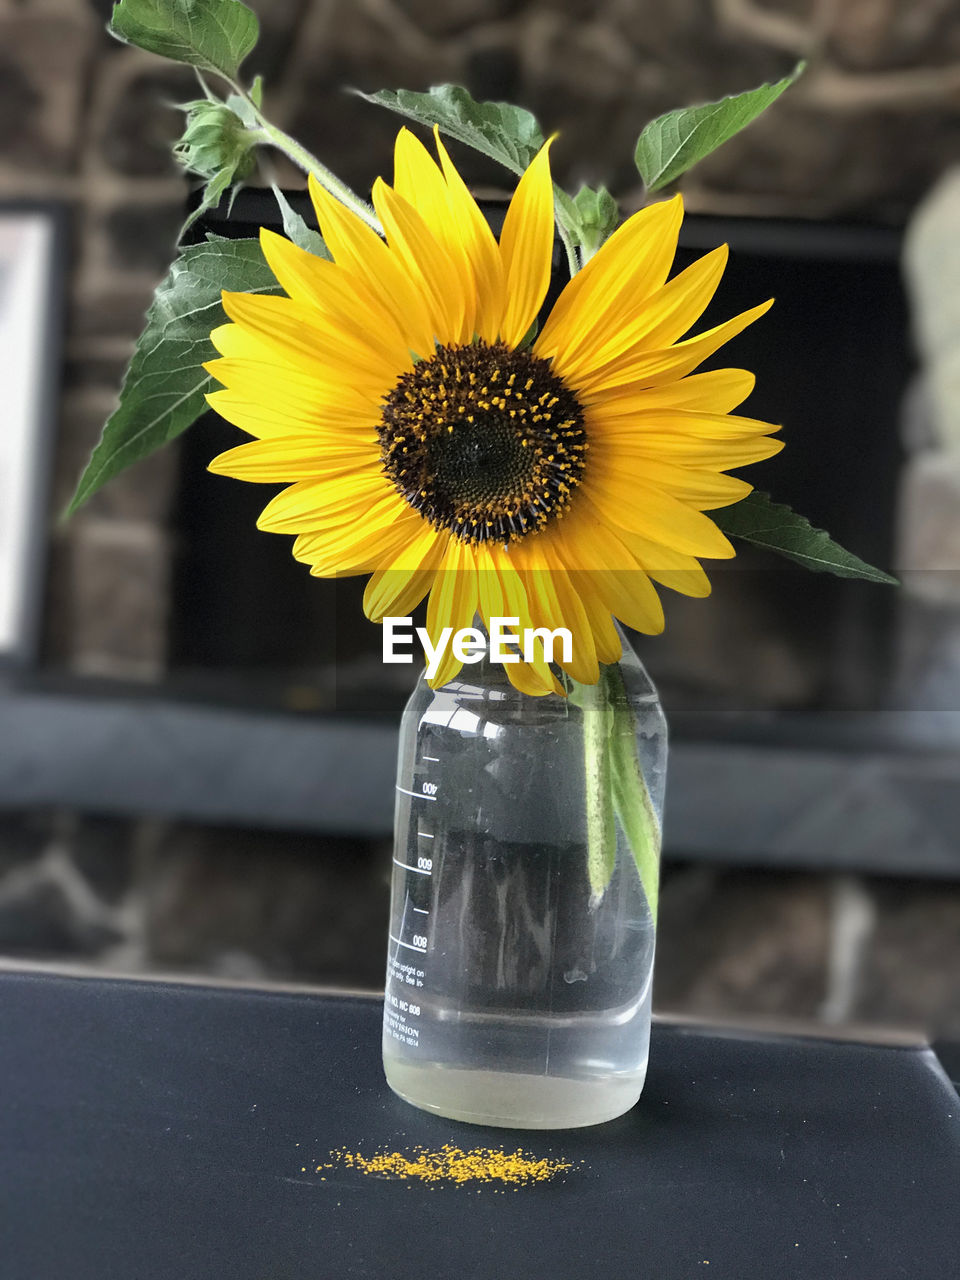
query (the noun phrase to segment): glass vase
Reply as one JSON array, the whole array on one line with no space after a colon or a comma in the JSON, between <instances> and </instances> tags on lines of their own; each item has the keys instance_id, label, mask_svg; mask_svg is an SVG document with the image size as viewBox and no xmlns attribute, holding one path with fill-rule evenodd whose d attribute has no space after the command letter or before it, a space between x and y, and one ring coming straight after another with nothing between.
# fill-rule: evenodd
<instances>
[{"instance_id":1,"label":"glass vase","mask_svg":"<svg viewBox=\"0 0 960 1280\"><path fill-rule=\"evenodd\" d=\"M529 697L512 688L502 667L486 660L463 668L457 679L434 692L422 676L404 711L399 744L392 888L382 1059L390 1088L417 1107L457 1120L517 1128L572 1128L611 1120L636 1104L644 1084L649 1044L661 816L667 751L666 725L656 692L639 660L625 641L622 661L605 669L597 686L567 684L568 696Z\"/></svg>"}]
</instances>

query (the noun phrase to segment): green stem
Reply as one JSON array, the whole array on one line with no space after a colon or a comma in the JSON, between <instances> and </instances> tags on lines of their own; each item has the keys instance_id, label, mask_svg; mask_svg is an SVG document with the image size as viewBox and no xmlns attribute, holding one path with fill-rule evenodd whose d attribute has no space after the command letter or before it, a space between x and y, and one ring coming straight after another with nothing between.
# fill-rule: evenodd
<instances>
[{"instance_id":1,"label":"green stem","mask_svg":"<svg viewBox=\"0 0 960 1280\"><path fill-rule=\"evenodd\" d=\"M269 144L286 155L297 165L306 172L313 175L320 184L380 235L384 231L372 207L364 201L314 156L286 133L269 122L258 109L254 108L260 127L255 133L257 140Z\"/></svg>"},{"instance_id":2,"label":"green stem","mask_svg":"<svg viewBox=\"0 0 960 1280\"><path fill-rule=\"evenodd\" d=\"M608 743L612 797L616 818L631 848L653 921L657 919L661 841L661 828L644 775L638 752L635 715L627 697L622 673L617 665L604 668L603 680L609 692L613 723Z\"/></svg>"},{"instance_id":3,"label":"green stem","mask_svg":"<svg viewBox=\"0 0 960 1280\"><path fill-rule=\"evenodd\" d=\"M259 130L251 130L258 142L269 144L284 154L308 174L312 174L321 185L358 216L379 235L383 235L383 229L372 207L355 193L317 158L292 137L270 122L245 90L229 77L223 77L234 92L248 104L259 126Z\"/></svg>"},{"instance_id":4,"label":"green stem","mask_svg":"<svg viewBox=\"0 0 960 1280\"><path fill-rule=\"evenodd\" d=\"M600 245L599 243L591 245L581 241L579 257L580 257L581 268L586 265L599 249Z\"/></svg>"},{"instance_id":5,"label":"green stem","mask_svg":"<svg viewBox=\"0 0 960 1280\"><path fill-rule=\"evenodd\" d=\"M568 267L571 278L576 275L581 265L579 261L574 243L570 233L559 218L557 220L557 226L560 237L565 249Z\"/></svg>"},{"instance_id":6,"label":"green stem","mask_svg":"<svg viewBox=\"0 0 960 1280\"><path fill-rule=\"evenodd\" d=\"M593 906L600 902L612 876L616 859L616 831L607 745L611 729L610 707L601 684L587 685L573 682L570 699L582 712L587 848L587 868Z\"/></svg>"}]
</instances>

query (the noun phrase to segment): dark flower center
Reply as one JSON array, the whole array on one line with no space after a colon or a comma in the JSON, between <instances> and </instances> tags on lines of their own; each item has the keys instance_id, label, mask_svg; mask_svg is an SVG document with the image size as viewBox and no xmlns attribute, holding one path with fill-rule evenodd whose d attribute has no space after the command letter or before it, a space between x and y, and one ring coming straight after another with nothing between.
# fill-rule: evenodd
<instances>
[{"instance_id":1,"label":"dark flower center","mask_svg":"<svg viewBox=\"0 0 960 1280\"><path fill-rule=\"evenodd\" d=\"M466 542L499 541L505 543L543 528L551 518L560 517L569 505L572 490L581 482L587 445L581 405L546 361L529 353L479 341L469 345L442 347L402 376L385 400L379 434L383 470L409 504L437 528L447 530Z\"/></svg>"}]
</instances>

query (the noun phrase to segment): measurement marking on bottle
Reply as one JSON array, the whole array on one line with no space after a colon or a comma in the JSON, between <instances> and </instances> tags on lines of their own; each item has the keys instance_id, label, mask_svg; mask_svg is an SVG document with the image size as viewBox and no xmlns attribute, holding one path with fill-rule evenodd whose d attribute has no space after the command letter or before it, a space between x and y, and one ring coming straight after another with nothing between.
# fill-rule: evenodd
<instances>
[{"instance_id":1,"label":"measurement marking on bottle","mask_svg":"<svg viewBox=\"0 0 960 1280\"><path fill-rule=\"evenodd\" d=\"M429 914L429 910L421 908L413 907L413 911L418 913L425 914Z\"/></svg>"},{"instance_id":2,"label":"measurement marking on bottle","mask_svg":"<svg viewBox=\"0 0 960 1280\"><path fill-rule=\"evenodd\" d=\"M436 795L429 792L425 789L421 791L412 791L397 784L395 789L414 798L429 800L434 801L438 798ZM423 788L431 787L436 791L436 784L429 783L425 783Z\"/></svg>"},{"instance_id":3,"label":"measurement marking on bottle","mask_svg":"<svg viewBox=\"0 0 960 1280\"><path fill-rule=\"evenodd\" d=\"M429 867L421 867L406 863L399 860L394 857L392 860L394 864L404 868L421 874L430 875L433 870Z\"/></svg>"},{"instance_id":4,"label":"measurement marking on bottle","mask_svg":"<svg viewBox=\"0 0 960 1280\"><path fill-rule=\"evenodd\" d=\"M390 933L390 940L396 943L397 945L423 953L427 950L426 945L412 945L414 944L404 942Z\"/></svg>"},{"instance_id":5,"label":"measurement marking on bottle","mask_svg":"<svg viewBox=\"0 0 960 1280\"><path fill-rule=\"evenodd\" d=\"M421 758L426 761L439 762L439 758L426 755L423 755Z\"/></svg>"},{"instance_id":6,"label":"measurement marking on bottle","mask_svg":"<svg viewBox=\"0 0 960 1280\"><path fill-rule=\"evenodd\" d=\"M426 833L421 831L417 831L418 837L424 838L431 839L435 838L434 834Z\"/></svg>"}]
</instances>

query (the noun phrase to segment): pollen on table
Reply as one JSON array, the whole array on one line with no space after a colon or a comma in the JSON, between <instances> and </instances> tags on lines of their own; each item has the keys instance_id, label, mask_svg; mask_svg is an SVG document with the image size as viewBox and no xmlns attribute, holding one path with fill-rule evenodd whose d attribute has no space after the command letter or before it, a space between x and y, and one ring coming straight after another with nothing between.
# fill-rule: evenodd
<instances>
[{"instance_id":1,"label":"pollen on table","mask_svg":"<svg viewBox=\"0 0 960 1280\"><path fill-rule=\"evenodd\" d=\"M389 1180L417 1181L429 1184L474 1185L479 1192L484 1184L498 1184L502 1187L516 1188L549 1181L574 1167L573 1162L562 1158L537 1156L519 1148L511 1152L500 1149L482 1148L464 1150L450 1143L433 1150L420 1146L404 1151L392 1151L380 1148L370 1154L341 1148L330 1152L330 1161L316 1169L350 1169L363 1175Z\"/></svg>"}]
</instances>

